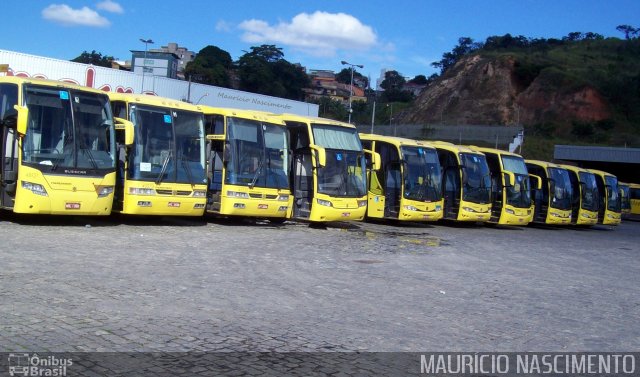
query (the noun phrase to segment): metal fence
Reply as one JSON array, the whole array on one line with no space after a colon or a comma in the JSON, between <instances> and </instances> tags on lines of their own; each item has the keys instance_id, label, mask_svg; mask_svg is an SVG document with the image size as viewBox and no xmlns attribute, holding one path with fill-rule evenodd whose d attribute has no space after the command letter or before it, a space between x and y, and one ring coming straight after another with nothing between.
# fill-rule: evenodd
<instances>
[{"instance_id":1,"label":"metal fence","mask_svg":"<svg viewBox=\"0 0 640 377\"><path fill-rule=\"evenodd\" d=\"M363 133L371 133L388 136L395 136L421 140L438 140L451 142L457 144L478 144L496 147L504 149L508 144L512 142L519 132L523 131L523 126L503 126L481 125L428 125L406 124L399 124L396 125L357 125L358 132Z\"/></svg>"}]
</instances>

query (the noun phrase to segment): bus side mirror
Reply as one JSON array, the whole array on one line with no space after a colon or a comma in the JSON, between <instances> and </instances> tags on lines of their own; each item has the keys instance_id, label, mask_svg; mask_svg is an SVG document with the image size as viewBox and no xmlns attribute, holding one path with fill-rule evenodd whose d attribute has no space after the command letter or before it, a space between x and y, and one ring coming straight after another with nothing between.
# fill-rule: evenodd
<instances>
[{"instance_id":1,"label":"bus side mirror","mask_svg":"<svg viewBox=\"0 0 640 377\"><path fill-rule=\"evenodd\" d=\"M537 176L538 175L529 174L529 176L531 183L531 187L536 190L541 190L542 186L542 182L541 177Z\"/></svg>"},{"instance_id":2,"label":"bus side mirror","mask_svg":"<svg viewBox=\"0 0 640 377\"><path fill-rule=\"evenodd\" d=\"M310 144L309 146L312 151L315 151L316 163L316 167L322 167L326 166L326 150L322 147L316 145Z\"/></svg>"},{"instance_id":3,"label":"bus side mirror","mask_svg":"<svg viewBox=\"0 0 640 377\"><path fill-rule=\"evenodd\" d=\"M508 172L508 171L503 173L504 177L504 182L505 186L510 187L514 186L515 182L515 174L512 172Z\"/></svg>"},{"instance_id":4,"label":"bus side mirror","mask_svg":"<svg viewBox=\"0 0 640 377\"><path fill-rule=\"evenodd\" d=\"M121 118L115 117L114 119L116 123L115 130L124 132L124 145L129 146L134 143L134 127L133 123L127 120Z\"/></svg>"},{"instance_id":5,"label":"bus side mirror","mask_svg":"<svg viewBox=\"0 0 640 377\"><path fill-rule=\"evenodd\" d=\"M381 169L381 158L379 153L373 152L374 151L364 149L363 152L364 150L365 155L368 155L368 159L370 162L370 166L367 167L371 169L372 170L377 171Z\"/></svg>"},{"instance_id":6,"label":"bus side mirror","mask_svg":"<svg viewBox=\"0 0 640 377\"><path fill-rule=\"evenodd\" d=\"M1 126L11 129L17 129L18 112L15 108L11 108L6 110L5 115L1 122L0 123Z\"/></svg>"},{"instance_id":7,"label":"bus side mirror","mask_svg":"<svg viewBox=\"0 0 640 377\"><path fill-rule=\"evenodd\" d=\"M20 106L15 104L12 109L7 110L4 117L1 122L3 126L7 128L16 130L19 136L24 136L27 131L27 126L29 111L27 107Z\"/></svg>"},{"instance_id":8,"label":"bus side mirror","mask_svg":"<svg viewBox=\"0 0 640 377\"><path fill-rule=\"evenodd\" d=\"M460 168L461 172L462 180L461 179L462 184L466 184L468 181L468 175L466 169L466 167L462 166Z\"/></svg>"}]
</instances>

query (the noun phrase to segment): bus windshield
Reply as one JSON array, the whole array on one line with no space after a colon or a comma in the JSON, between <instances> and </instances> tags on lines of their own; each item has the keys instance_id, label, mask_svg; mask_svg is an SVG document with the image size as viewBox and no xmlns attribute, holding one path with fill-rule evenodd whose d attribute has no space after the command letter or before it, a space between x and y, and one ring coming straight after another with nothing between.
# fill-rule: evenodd
<instances>
[{"instance_id":1,"label":"bus windshield","mask_svg":"<svg viewBox=\"0 0 640 377\"><path fill-rule=\"evenodd\" d=\"M360 141L355 128L351 128L321 124L312 124L314 143L326 149L326 166L318 168L318 192L324 194L337 197L361 197L366 195L366 175L365 160Z\"/></svg>"},{"instance_id":2,"label":"bus windshield","mask_svg":"<svg viewBox=\"0 0 640 377\"><path fill-rule=\"evenodd\" d=\"M131 152L130 177L139 180L154 181L158 184L163 182L178 183L201 184L206 183L203 115L199 113L144 105L132 105L130 119L135 125L136 132L134 145Z\"/></svg>"},{"instance_id":3,"label":"bus windshield","mask_svg":"<svg viewBox=\"0 0 640 377\"><path fill-rule=\"evenodd\" d=\"M29 117L26 135L23 145L23 162L46 172L55 172L58 168L77 169L103 174L105 170L115 170L115 139L112 115L107 95L85 92L67 89L32 86L25 86L25 103L29 110Z\"/></svg>"},{"instance_id":4,"label":"bus windshield","mask_svg":"<svg viewBox=\"0 0 640 377\"><path fill-rule=\"evenodd\" d=\"M597 185L595 175L591 173L583 172L579 172L579 179L582 184L581 203L581 208L591 211L597 211L598 207L599 199Z\"/></svg>"},{"instance_id":5,"label":"bus windshield","mask_svg":"<svg viewBox=\"0 0 640 377\"><path fill-rule=\"evenodd\" d=\"M619 212L621 207L617 178L612 176L606 175L605 178L605 183L607 190L607 209L611 211Z\"/></svg>"},{"instance_id":6,"label":"bus windshield","mask_svg":"<svg viewBox=\"0 0 640 377\"><path fill-rule=\"evenodd\" d=\"M224 183L254 187L260 187L284 189L289 187L288 172L289 159L287 147L288 143L286 129L282 126L247 119L230 117L227 121L228 136L226 150L229 150L226 162L227 170Z\"/></svg>"},{"instance_id":7,"label":"bus windshield","mask_svg":"<svg viewBox=\"0 0 640 377\"><path fill-rule=\"evenodd\" d=\"M469 153L460 153L460 162L466 177L463 183L463 191L462 198L463 200L480 204L486 204L490 203L490 199L491 181L489 169L484 155Z\"/></svg>"},{"instance_id":8,"label":"bus windshield","mask_svg":"<svg viewBox=\"0 0 640 377\"><path fill-rule=\"evenodd\" d=\"M564 169L550 167L548 169L549 177L551 181L550 191L551 201L550 206L557 209L566 210L571 209L572 191L570 179L568 172Z\"/></svg>"},{"instance_id":9,"label":"bus windshield","mask_svg":"<svg viewBox=\"0 0 640 377\"><path fill-rule=\"evenodd\" d=\"M525 163L523 158L514 156L502 155L501 157L504 170L510 172L514 173L515 181L513 185L506 187L506 194L507 204L511 205L517 208L529 208L531 204L530 181Z\"/></svg>"},{"instance_id":10,"label":"bus windshield","mask_svg":"<svg viewBox=\"0 0 640 377\"><path fill-rule=\"evenodd\" d=\"M433 149L414 146L401 146L401 153L404 163L404 197L411 200L424 201L430 202L440 200L442 197L440 176L441 176L437 152Z\"/></svg>"}]
</instances>

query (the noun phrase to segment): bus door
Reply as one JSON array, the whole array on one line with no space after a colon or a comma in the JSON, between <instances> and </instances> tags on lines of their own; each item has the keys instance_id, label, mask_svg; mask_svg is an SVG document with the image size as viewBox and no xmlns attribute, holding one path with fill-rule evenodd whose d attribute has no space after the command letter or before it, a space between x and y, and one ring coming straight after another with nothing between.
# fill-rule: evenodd
<instances>
[{"instance_id":1,"label":"bus door","mask_svg":"<svg viewBox=\"0 0 640 377\"><path fill-rule=\"evenodd\" d=\"M0 155L2 159L0 166L0 206L7 208L13 208L13 199L15 195L18 171L17 136L16 129L18 118L17 112L13 106L17 104L18 90L18 86L14 84L0 84L0 123L3 127L0 127L1 136L0 141Z\"/></svg>"},{"instance_id":2,"label":"bus door","mask_svg":"<svg viewBox=\"0 0 640 377\"><path fill-rule=\"evenodd\" d=\"M462 187L461 184L461 169L454 153L444 150L438 149L438 154L442 170L442 184L444 204L444 218L451 219L457 219L459 213Z\"/></svg>"},{"instance_id":3,"label":"bus door","mask_svg":"<svg viewBox=\"0 0 640 377\"><path fill-rule=\"evenodd\" d=\"M585 195L583 191L586 187L581 186L578 175L579 174L571 170L567 169L568 172L572 190L573 193L571 203L571 222L576 224L579 219L579 212L581 208L581 201Z\"/></svg>"},{"instance_id":4,"label":"bus door","mask_svg":"<svg viewBox=\"0 0 640 377\"><path fill-rule=\"evenodd\" d=\"M217 212L221 210L221 204L223 181L225 158L225 148L229 147L225 141L224 120L224 116L216 114L205 116L205 128L208 140L206 148L207 164L207 182L208 186L207 195L207 210Z\"/></svg>"},{"instance_id":5,"label":"bus door","mask_svg":"<svg viewBox=\"0 0 640 377\"><path fill-rule=\"evenodd\" d=\"M526 164L527 168L530 174L540 177L541 183L541 188L537 189L535 185L531 185L531 198L534 203L534 214L533 221L536 222L545 223L547 215L549 203L549 187L551 183L548 178L546 169L532 164Z\"/></svg>"},{"instance_id":6,"label":"bus door","mask_svg":"<svg viewBox=\"0 0 640 377\"><path fill-rule=\"evenodd\" d=\"M291 186L294 197L293 204L293 218L309 218L314 195L314 188L315 186L313 174L312 156L311 152L307 125L302 123L298 124L294 122L287 122L287 126L290 136L290 143L293 155L292 172L290 175L292 182Z\"/></svg>"},{"instance_id":7,"label":"bus door","mask_svg":"<svg viewBox=\"0 0 640 377\"><path fill-rule=\"evenodd\" d=\"M491 192L492 198L491 215L490 222L499 222L505 202L504 201L504 192L505 186L502 181L503 177L498 155L490 153L485 154L491 177Z\"/></svg>"},{"instance_id":8,"label":"bus door","mask_svg":"<svg viewBox=\"0 0 640 377\"><path fill-rule=\"evenodd\" d=\"M381 158L381 169L375 173L383 189L384 198L384 213L383 217L394 218L398 218L400 209L402 190L402 179L401 164L397 147L388 143L380 142L376 142L375 147L375 152L379 154Z\"/></svg>"}]
</instances>

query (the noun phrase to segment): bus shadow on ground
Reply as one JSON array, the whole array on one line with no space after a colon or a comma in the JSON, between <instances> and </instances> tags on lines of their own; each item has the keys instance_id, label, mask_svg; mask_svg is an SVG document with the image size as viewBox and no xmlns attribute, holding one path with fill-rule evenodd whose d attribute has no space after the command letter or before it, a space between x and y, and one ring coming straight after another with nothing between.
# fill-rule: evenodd
<instances>
[{"instance_id":1,"label":"bus shadow on ground","mask_svg":"<svg viewBox=\"0 0 640 377\"><path fill-rule=\"evenodd\" d=\"M111 227L120 225L139 226L203 226L207 225L206 221L201 217L183 217L161 216L138 216L114 214L107 216L88 216L58 215L36 215L18 214L10 212L5 212L0 217L0 221L6 221L17 224L27 226L49 226L72 227Z\"/></svg>"}]
</instances>

